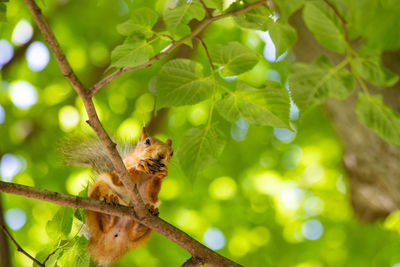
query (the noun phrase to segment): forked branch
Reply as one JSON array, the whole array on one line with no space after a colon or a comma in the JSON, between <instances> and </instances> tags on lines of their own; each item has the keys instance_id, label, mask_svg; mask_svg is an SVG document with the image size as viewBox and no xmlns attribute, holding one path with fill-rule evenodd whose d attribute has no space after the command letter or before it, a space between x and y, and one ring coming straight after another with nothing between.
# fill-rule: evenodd
<instances>
[{"instance_id":1,"label":"forked branch","mask_svg":"<svg viewBox=\"0 0 400 267\"><path fill-rule=\"evenodd\" d=\"M105 148L115 169L124 185L127 189L133 202L134 209L131 207L117 206L113 207L90 199L71 196L34 188L8 183L0 182L0 192L6 192L49 201L62 205L82 208L117 216L129 216L170 239L187 250L193 257L187 261L187 266L195 266L201 264L207 264L213 266L240 266L206 247L182 231L178 229L161 219L150 214L145 208L136 186L131 179L128 173L120 155L116 149L116 145L111 139L103 127L99 119L93 102L92 97L98 90L125 72L132 70L148 67L180 45L196 37L210 24L215 21L231 16L236 16L244 13L258 6L266 4L267 0L258 1L247 6L242 9L216 16L208 16L188 35L176 41L174 41L145 63L132 67L122 68L102 80L93 86L88 90L81 82L73 71L40 9L36 4L34 0L24 0L33 16L43 36L54 55L62 73L66 78L82 100L89 118L88 123L93 129Z\"/></svg>"}]
</instances>

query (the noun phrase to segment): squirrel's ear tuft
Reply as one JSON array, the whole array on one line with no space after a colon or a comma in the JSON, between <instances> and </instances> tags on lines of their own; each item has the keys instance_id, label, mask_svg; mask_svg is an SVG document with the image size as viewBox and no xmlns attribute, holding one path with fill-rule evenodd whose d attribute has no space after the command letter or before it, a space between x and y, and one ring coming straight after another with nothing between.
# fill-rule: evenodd
<instances>
[{"instance_id":1,"label":"squirrel's ear tuft","mask_svg":"<svg viewBox=\"0 0 400 267\"><path fill-rule=\"evenodd\" d=\"M170 146L172 145L172 140L171 139L167 139L165 143Z\"/></svg>"},{"instance_id":2,"label":"squirrel's ear tuft","mask_svg":"<svg viewBox=\"0 0 400 267\"><path fill-rule=\"evenodd\" d=\"M143 127L139 138L139 142L144 142L144 141L148 136L148 134L145 127Z\"/></svg>"}]
</instances>

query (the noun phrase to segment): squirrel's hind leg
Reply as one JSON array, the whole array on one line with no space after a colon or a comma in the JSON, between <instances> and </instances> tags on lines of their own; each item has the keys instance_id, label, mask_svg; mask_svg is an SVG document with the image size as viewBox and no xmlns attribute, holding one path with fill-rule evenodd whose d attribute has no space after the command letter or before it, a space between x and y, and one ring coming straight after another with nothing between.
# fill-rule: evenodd
<instances>
[{"instance_id":1,"label":"squirrel's hind leg","mask_svg":"<svg viewBox=\"0 0 400 267\"><path fill-rule=\"evenodd\" d=\"M89 190L88 196L93 199L105 201L107 203L112 203L119 204L119 198L103 180L99 180L92 185ZM109 232L116 223L118 219L118 217L113 216L106 214L94 212L88 216L96 216L95 220L102 231L105 233ZM92 219L91 222L95 218L90 218ZM89 229L90 227L92 225L89 225Z\"/></svg>"}]
</instances>

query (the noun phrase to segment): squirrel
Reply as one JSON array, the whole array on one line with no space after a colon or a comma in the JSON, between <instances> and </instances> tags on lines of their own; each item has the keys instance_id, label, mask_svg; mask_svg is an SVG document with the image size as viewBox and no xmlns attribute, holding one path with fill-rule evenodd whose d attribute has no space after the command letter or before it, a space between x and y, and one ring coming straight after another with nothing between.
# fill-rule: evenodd
<instances>
[{"instance_id":1,"label":"squirrel","mask_svg":"<svg viewBox=\"0 0 400 267\"><path fill-rule=\"evenodd\" d=\"M89 252L97 263L102 266L108 266L112 264L130 250L146 242L150 237L152 230L134 220L86 210L86 224L88 228L90 238L88 248ZM146 206L154 215L158 215L158 209L159 201L158 196L163 179L168 175L168 164L173 154L171 138L164 142L149 136L144 126L136 146L133 151L127 154L123 160L126 167L133 181L137 184L138 190ZM96 155L88 155L96 150L92 146L90 150L77 155L72 155L73 149L66 152L71 156L69 161L75 164L78 163L91 166L101 173L96 176L94 183L89 187L88 193L88 197L93 199L100 200L110 203L132 206L129 195L115 170L112 170L109 159L105 154L103 149ZM88 157L85 158L85 152Z\"/></svg>"}]
</instances>

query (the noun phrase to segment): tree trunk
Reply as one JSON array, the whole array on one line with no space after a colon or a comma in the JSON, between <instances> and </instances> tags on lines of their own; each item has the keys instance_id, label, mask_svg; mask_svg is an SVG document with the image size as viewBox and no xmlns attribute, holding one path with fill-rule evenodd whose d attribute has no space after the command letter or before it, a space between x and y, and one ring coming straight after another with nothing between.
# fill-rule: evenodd
<instances>
[{"instance_id":1,"label":"tree trunk","mask_svg":"<svg viewBox=\"0 0 400 267\"><path fill-rule=\"evenodd\" d=\"M359 121L355 112L355 102L360 89L357 84L353 93L348 99L341 101L330 99L324 106L342 142L344 149L344 165L349 179L351 202L355 212L362 220L369 221L385 217L400 206L400 148L383 141L371 130L365 126ZM319 45L311 33L306 27L301 16L301 11L297 11L290 19L290 23L297 29L298 39L294 47L296 61L309 63L322 53L327 55L334 65L343 60L344 56L336 54L325 49ZM381 93L384 98L384 102L399 113L400 107L400 86L398 82L394 87L382 89ZM399 73L400 66L399 53L384 55L384 64L395 73ZM369 85L371 93L377 92L378 88Z\"/></svg>"}]
</instances>

